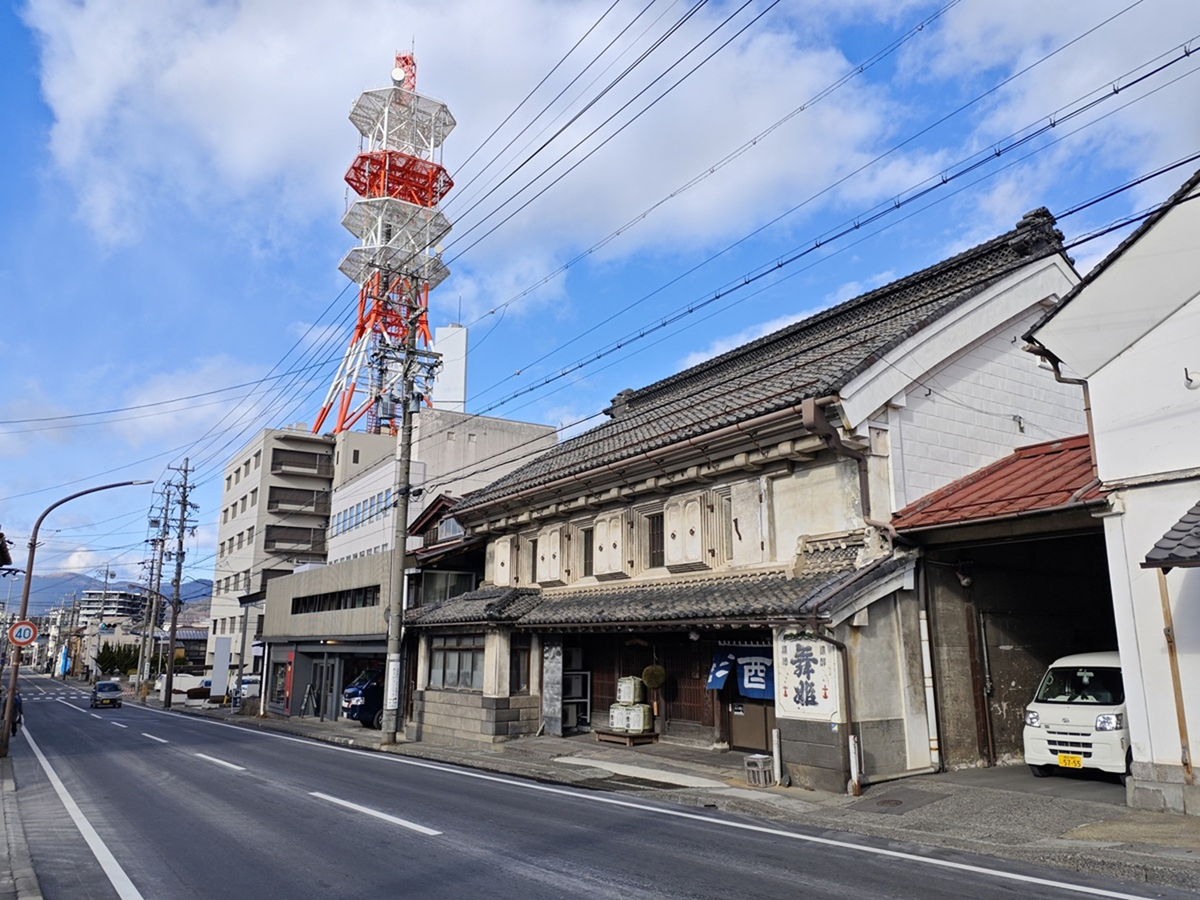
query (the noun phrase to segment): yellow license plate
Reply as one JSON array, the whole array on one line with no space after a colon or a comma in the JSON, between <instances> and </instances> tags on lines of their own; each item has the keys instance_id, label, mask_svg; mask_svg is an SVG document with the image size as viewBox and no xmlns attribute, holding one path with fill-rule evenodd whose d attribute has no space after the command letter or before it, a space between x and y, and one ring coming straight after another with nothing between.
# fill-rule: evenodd
<instances>
[{"instance_id":1,"label":"yellow license plate","mask_svg":"<svg viewBox=\"0 0 1200 900\"><path fill-rule=\"evenodd\" d=\"M1058 764L1060 767L1081 769L1083 766L1083 757L1078 755L1060 753L1058 756Z\"/></svg>"}]
</instances>

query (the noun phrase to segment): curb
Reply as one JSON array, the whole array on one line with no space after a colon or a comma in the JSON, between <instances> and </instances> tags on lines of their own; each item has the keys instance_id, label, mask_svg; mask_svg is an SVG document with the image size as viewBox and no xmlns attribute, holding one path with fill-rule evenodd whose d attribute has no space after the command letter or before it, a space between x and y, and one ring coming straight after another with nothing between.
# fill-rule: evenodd
<instances>
[{"instance_id":1,"label":"curb","mask_svg":"<svg viewBox=\"0 0 1200 900\"><path fill-rule=\"evenodd\" d=\"M7 864L0 868L0 898L15 898L19 900L44 900L33 866L23 826L18 812L15 780L13 776L11 757L0 758L0 786L2 814L3 844Z\"/></svg>"}]
</instances>

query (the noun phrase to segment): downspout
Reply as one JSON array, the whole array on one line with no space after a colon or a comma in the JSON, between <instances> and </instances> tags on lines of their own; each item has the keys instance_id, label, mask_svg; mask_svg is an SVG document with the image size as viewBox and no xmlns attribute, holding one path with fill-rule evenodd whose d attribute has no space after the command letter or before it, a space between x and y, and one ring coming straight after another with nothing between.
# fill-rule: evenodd
<instances>
[{"instance_id":1,"label":"downspout","mask_svg":"<svg viewBox=\"0 0 1200 900\"><path fill-rule=\"evenodd\" d=\"M918 568L919 623L923 680L926 702L926 713L930 756L932 765L938 772L941 768L939 725L939 719L937 711L935 681L932 660L932 636L930 624L928 588L923 565Z\"/></svg>"},{"instance_id":2,"label":"downspout","mask_svg":"<svg viewBox=\"0 0 1200 900\"><path fill-rule=\"evenodd\" d=\"M837 430L828 422L823 408L837 402L835 395L821 398L806 398L801 403L801 415L804 428L823 438L827 447L836 454L856 461L858 470L862 517L868 521L871 516L871 506L866 454L845 444Z\"/></svg>"},{"instance_id":3,"label":"downspout","mask_svg":"<svg viewBox=\"0 0 1200 900\"><path fill-rule=\"evenodd\" d=\"M1033 338L1026 336L1029 342L1022 349L1038 357L1049 363L1057 383L1080 386L1082 390L1082 396L1089 444L1092 449L1092 473L1099 481L1095 448L1095 443L1089 385L1086 379L1068 377L1062 374L1061 368L1062 362L1056 355Z\"/></svg>"}]
</instances>

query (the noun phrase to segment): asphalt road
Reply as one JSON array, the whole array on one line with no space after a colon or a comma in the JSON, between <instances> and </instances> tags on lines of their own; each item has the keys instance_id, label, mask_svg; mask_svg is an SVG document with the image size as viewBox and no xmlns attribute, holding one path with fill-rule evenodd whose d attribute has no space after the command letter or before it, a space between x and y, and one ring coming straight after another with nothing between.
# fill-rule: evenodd
<instances>
[{"instance_id":1,"label":"asphalt road","mask_svg":"<svg viewBox=\"0 0 1200 900\"><path fill-rule=\"evenodd\" d=\"M830 832L806 831L627 796L546 785L397 756L360 751L134 705L91 711L87 693L39 675L22 678L26 726L11 745L20 813L46 900L232 898L591 898L956 898L1186 897L1190 894L1085 878L1071 885L1071 874Z\"/></svg>"}]
</instances>

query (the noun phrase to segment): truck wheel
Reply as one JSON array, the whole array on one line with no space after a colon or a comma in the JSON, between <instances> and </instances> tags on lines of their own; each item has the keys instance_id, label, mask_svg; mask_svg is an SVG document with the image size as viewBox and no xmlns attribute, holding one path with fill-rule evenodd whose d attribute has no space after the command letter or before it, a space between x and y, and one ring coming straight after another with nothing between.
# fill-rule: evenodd
<instances>
[{"instance_id":1,"label":"truck wheel","mask_svg":"<svg viewBox=\"0 0 1200 900\"><path fill-rule=\"evenodd\" d=\"M383 709L377 711L372 721L372 727L376 730L381 730L383 721Z\"/></svg>"},{"instance_id":2,"label":"truck wheel","mask_svg":"<svg viewBox=\"0 0 1200 900\"><path fill-rule=\"evenodd\" d=\"M1053 774L1055 767L1051 765L1036 765L1030 764L1029 767L1034 777L1043 778L1048 777Z\"/></svg>"}]
</instances>

